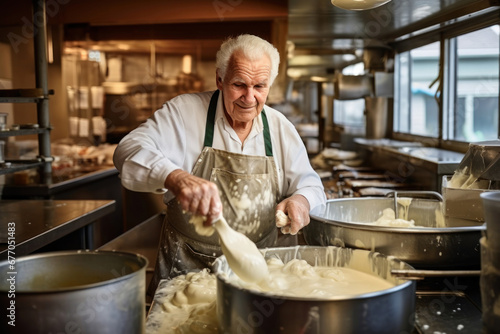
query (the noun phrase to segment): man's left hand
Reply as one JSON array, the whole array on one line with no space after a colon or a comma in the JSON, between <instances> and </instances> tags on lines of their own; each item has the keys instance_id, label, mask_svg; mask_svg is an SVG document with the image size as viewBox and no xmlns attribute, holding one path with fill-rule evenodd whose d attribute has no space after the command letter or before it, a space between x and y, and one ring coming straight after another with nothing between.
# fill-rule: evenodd
<instances>
[{"instance_id":1,"label":"man's left hand","mask_svg":"<svg viewBox=\"0 0 500 334\"><path fill-rule=\"evenodd\" d=\"M304 196L300 195L292 195L292 196L284 200L278 204L276 210L281 211L288 216L288 224L283 228L282 226L282 231L286 231L293 235L297 234L300 229L309 224L310 220L309 214L310 208L309 202Z\"/></svg>"}]
</instances>

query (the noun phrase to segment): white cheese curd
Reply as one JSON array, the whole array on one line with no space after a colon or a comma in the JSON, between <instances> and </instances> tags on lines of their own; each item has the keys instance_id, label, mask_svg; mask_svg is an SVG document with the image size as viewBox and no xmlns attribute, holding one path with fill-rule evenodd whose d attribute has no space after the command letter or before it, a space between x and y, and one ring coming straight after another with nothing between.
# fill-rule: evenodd
<instances>
[{"instance_id":1,"label":"white cheese curd","mask_svg":"<svg viewBox=\"0 0 500 334\"><path fill-rule=\"evenodd\" d=\"M379 226L398 227L416 227L414 219L408 220L408 212L410 204L411 204L412 198L398 198L397 201L401 206L399 209L398 216L400 218L396 218L395 210L391 208L387 208L382 211L382 214L376 221L372 222L364 223L366 224Z\"/></svg>"},{"instance_id":2,"label":"white cheese curd","mask_svg":"<svg viewBox=\"0 0 500 334\"><path fill-rule=\"evenodd\" d=\"M153 305L154 309L148 316L147 325L147 329L151 332L166 334L177 334L200 333L213 334L218 333L218 324L216 316L216 279L214 274L210 274L207 268L198 273L189 273L185 275L178 276L167 282L167 284L157 290L155 296L155 302L160 305Z\"/></svg>"},{"instance_id":3,"label":"white cheese curd","mask_svg":"<svg viewBox=\"0 0 500 334\"><path fill-rule=\"evenodd\" d=\"M395 213L393 209L388 208L383 210L383 212L382 216L377 219L374 223L375 225L380 226L401 227L415 227L415 223L414 220L407 220L400 218L395 219Z\"/></svg>"},{"instance_id":4,"label":"white cheese curd","mask_svg":"<svg viewBox=\"0 0 500 334\"><path fill-rule=\"evenodd\" d=\"M207 217L205 216L193 214L189 219L189 223L194 224L196 233L202 236L211 236L215 231L215 229L211 226L205 226L204 223L206 221Z\"/></svg>"},{"instance_id":5,"label":"white cheese curd","mask_svg":"<svg viewBox=\"0 0 500 334\"><path fill-rule=\"evenodd\" d=\"M279 296L283 296L322 299L334 299L340 296L351 296L384 290L392 287L395 285L377 276L370 275L360 271L343 267L312 266L304 260L294 259L284 264L280 259L272 258L267 260L269 271L269 279L259 284L252 284L242 281L236 276L232 276L228 279L231 284L243 288L260 292L264 292Z\"/></svg>"},{"instance_id":6,"label":"white cheese curd","mask_svg":"<svg viewBox=\"0 0 500 334\"><path fill-rule=\"evenodd\" d=\"M289 224L289 217L282 211L277 209L275 217L276 219L276 226L279 227L283 227Z\"/></svg>"}]
</instances>

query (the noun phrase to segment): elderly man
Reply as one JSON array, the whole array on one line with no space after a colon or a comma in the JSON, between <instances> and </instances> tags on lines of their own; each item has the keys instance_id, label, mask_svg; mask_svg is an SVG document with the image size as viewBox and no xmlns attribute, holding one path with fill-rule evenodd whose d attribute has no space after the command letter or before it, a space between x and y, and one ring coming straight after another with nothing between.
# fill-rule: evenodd
<instances>
[{"instance_id":1,"label":"elderly man","mask_svg":"<svg viewBox=\"0 0 500 334\"><path fill-rule=\"evenodd\" d=\"M205 224L209 224L222 213L230 225L236 230L247 235L259 248L275 246L278 233L275 216L277 212L287 215L282 230L288 233L295 234L308 223L310 210L323 205L326 200L321 180L310 165L305 147L293 125L280 112L265 105L270 88L278 73L279 53L270 43L256 36L242 35L225 41L216 55L216 91L180 95L165 103L151 118L127 135L119 144L114 155L114 162L119 171L123 186L133 191L162 192L167 208L152 288L156 288L159 279L173 277L210 266L214 259L222 254L217 235L205 236L197 233L190 217L194 214L206 217Z\"/></svg>"}]
</instances>

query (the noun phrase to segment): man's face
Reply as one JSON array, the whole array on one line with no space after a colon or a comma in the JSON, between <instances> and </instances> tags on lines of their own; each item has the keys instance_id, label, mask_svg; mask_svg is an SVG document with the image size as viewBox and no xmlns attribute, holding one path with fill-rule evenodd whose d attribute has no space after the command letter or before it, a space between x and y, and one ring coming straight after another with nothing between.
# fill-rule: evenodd
<instances>
[{"instance_id":1,"label":"man's face","mask_svg":"<svg viewBox=\"0 0 500 334\"><path fill-rule=\"evenodd\" d=\"M224 78L217 77L217 88L222 91L225 111L228 116L233 127L251 122L259 115L263 108L269 92L270 87L269 83L270 79L271 65L269 57L264 54L261 59L254 61L247 59L241 52L237 51L233 55L230 61Z\"/></svg>"}]
</instances>

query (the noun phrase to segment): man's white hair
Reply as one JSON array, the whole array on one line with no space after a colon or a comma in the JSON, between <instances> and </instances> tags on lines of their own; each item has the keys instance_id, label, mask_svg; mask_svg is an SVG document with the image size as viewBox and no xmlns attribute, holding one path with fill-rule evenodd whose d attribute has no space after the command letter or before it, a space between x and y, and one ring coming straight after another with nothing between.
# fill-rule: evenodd
<instances>
[{"instance_id":1,"label":"man's white hair","mask_svg":"<svg viewBox=\"0 0 500 334\"><path fill-rule=\"evenodd\" d=\"M271 86L278 74L278 71L280 59L279 52L272 44L261 38L253 35L244 34L236 37L232 37L227 39L222 43L220 48L216 55L216 68L219 76L224 80L229 62L232 56L235 51L241 51L245 56L251 60L258 60L262 58L263 54L267 54L269 56L271 63L270 79L269 86Z\"/></svg>"}]
</instances>

